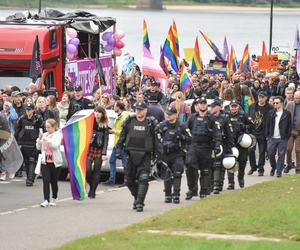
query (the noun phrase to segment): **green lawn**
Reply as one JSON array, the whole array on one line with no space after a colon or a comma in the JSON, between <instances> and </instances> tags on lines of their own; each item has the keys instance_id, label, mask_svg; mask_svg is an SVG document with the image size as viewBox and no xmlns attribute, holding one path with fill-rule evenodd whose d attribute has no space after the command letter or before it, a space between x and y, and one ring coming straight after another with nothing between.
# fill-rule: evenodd
<instances>
[{"instance_id":1,"label":"green lawn","mask_svg":"<svg viewBox=\"0 0 300 250\"><path fill-rule=\"evenodd\" d=\"M265 249L283 250L300 249L300 175L273 180L273 181L259 184L243 190L237 190L233 192L227 192L219 196L212 196L204 200L194 202L187 206L175 209L160 215L152 217L143 221L120 230L112 231L99 235L72 242L58 249L65 250L70 249L74 250L78 249L87 250L102 249L106 250L121 249L141 249L145 250L149 249L208 249L212 250L216 249L249 250ZM166 232L175 231L201 232L210 233L254 235L264 237L281 238L282 242L255 241L257 242L230 240L208 240L197 238L178 236L171 236L167 234L153 235L145 231L150 230L162 230Z\"/></svg>"}]
</instances>

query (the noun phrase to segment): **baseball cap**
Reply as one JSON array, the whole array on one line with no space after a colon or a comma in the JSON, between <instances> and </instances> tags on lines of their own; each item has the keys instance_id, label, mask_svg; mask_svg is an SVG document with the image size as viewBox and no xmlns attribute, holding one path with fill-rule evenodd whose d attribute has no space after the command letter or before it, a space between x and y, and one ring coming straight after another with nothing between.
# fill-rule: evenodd
<instances>
[{"instance_id":1,"label":"baseball cap","mask_svg":"<svg viewBox=\"0 0 300 250\"><path fill-rule=\"evenodd\" d=\"M259 91L258 96L263 96L267 97L268 96L266 92L267 91Z\"/></svg>"},{"instance_id":2,"label":"baseball cap","mask_svg":"<svg viewBox=\"0 0 300 250\"><path fill-rule=\"evenodd\" d=\"M222 100L220 99L214 99L210 106L212 107L219 106L222 104Z\"/></svg>"},{"instance_id":3,"label":"baseball cap","mask_svg":"<svg viewBox=\"0 0 300 250\"><path fill-rule=\"evenodd\" d=\"M140 103L136 103L135 106L136 109L141 109L139 110L143 109L146 109L147 108L147 104L144 102L138 102Z\"/></svg>"},{"instance_id":4,"label":"baseball cap","mask_svg":"<svg viewBox=\"0 0 300 250\"><path fill-rule=\"evenodd\" d=\"M237 100L233 100L230 102L230 106L234 106L233 105L239 106L239 104Z\"/></svg>"},{"instance_id":5,"label":"baseball cap","mask_svg":"<svg viewBox=\"0 0 300 250\"><path fill-rule=\"evenodd\" d=\"M196 103L203 103L203 102L207 103L207 99L205 97L201 97L196 99Z\"/></svg>"},{"instance_id":6,"label":"baseball cap","mask_svg":"<svg viewBox=\"0 0 300 250\"><path fill-rule=\"evenodd\" d=\"M20 91L13 91L11 94L12 97L14 97L22 94L21 93Z\"/></svg>"},{"instance_id":7,"label":"baseball cap","mask_svg":"<svg viewBox=\"0 0 300 250\"><path fill-rule=\"evenodd\" d=\"M177 110L173 107L168 107L167 111L166 109L166 114L168 115L177 114Z\"/></svg>"},{"instance_id":8,"label":"baseball cap","mask_svg":"<svg viewBox=\"0 0 300 250\"><path fill-rule=\"evenodd\" d=\"M74 90L77 91L82 91L82 87L80 85L76 85L78 86L75 86Z\"/></svg>"},{"instance_id":9,"label":"baseball cap","mask_svg":"<svg viewBox=\"0 0 300 250\"><path fill-rule=\"evenodd\" d=\"M34 104L30 103L28 103L24 105L24 109L27 110L31 110L35 108Z\"/></svg>"}]
</instances>

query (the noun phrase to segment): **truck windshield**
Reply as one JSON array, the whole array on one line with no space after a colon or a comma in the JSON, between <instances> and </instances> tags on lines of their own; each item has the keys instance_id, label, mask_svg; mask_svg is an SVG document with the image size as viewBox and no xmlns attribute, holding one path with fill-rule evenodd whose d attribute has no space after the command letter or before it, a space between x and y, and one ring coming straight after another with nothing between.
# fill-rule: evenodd
<instances>
[{"instance_id":1,"label":"truck windshield","mask_svg":"<svg viewBox=\"0 0 300 250\"><path fill-rule=\"evenodd\" d=\"M8 85L12 86L16 86L20 88L22 92L23 91L26 91L29 85L32 81L32 79L28 77L20 77L16 76L12 77L4 76L4 77L0 75L0 88L6 88L4 87ZM37 85L39 85L40 77L36 82Z\"/></svg>"}]
</instances>

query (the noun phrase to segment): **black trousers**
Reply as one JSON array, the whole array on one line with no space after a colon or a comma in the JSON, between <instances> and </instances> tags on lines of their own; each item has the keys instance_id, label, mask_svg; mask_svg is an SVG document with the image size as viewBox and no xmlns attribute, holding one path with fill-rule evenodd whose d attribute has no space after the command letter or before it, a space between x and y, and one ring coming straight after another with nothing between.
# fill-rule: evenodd
<instances>
[{"instance_id":1,"label":"black trousers","mask_svg":"<svg viewBox=\"0 0 300 250\"><path fill-rule=\"evenodd\" d=\"M58 182L59 168L56 168L54 164L55 163L47 163L41 165L41 170L43 181L43 186L44 200L50 201L50 185L51 183L52 194L52 198L55 199L57 198L58 190Z\"/></svg>"},{"instance_id":2,"label":"black trousers","mask_svg":"<svg viewBox=\"0 0 300 250\"><path fill-rule=\"evenodd\" d=\"M144 202L148 189L149 183L149 179L151 163L151 153L145 153L137 152L139 153L129 152L129 156L127 165L125 169L125 173L124 178L125 184L128 188L135 200L135 204L143 206Z\"/></svg>"},{"instance_id":3,"label":"black trousers","mask_svg":"<svg viewBox=\"0 0 300 250\"><path fill-rule=\"evenodd\" d=\"M21 150L23 157L24 161L24 165L27 177L26 182L28 184L32 184L34 181L35 176L34 172L36 165L38 157L38 151L37 151L35 146L23 146L22 144Z\"/></svg>"},{"instance_id":4,"label":"black trousers","mask_svg":"<svg viewBox=\"0 0 300 250\"><path fill-rule=\"evenodd\" d=\"M264 173L265 157L266 157L267 147L267 142L265 137L257 137L257 143L259 152L258 163L257 165L256 160L256 156L255 152L256 150L256 146L250 150L249 151L249 158L251 169L255 171L258 169L259 172Z\"/></svg>"}]
</instances>

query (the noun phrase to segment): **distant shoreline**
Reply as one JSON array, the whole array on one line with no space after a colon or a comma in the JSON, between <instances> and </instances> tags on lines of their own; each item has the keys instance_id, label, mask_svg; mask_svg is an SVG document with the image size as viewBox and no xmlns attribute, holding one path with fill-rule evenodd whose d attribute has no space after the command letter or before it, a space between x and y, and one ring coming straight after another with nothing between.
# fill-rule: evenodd
<instances>
[{"instance_id":1,"label":"distant shoreline","mask_svg":"<svg viewBox=\"0 0 300 250\"><path fill-rule=\"evenodd\" d=\"M162 10L173 10L196 11L252 11L267 12L271 9L267 7L253 6L239 6L231 5L233 6L211 5L164 5ZM114 9L135 10L137 6L132 5L116 7L112 7L105 5L80 5L71 9L74 9L110 9ZM300 6L294 8L286 7L288 8L278 7L274 7L274 11L287 12L300 12ZM38 8L28 7L15 6L9 7L0 5L0 10L19 9L36 9ZM46 7L49 8L60 9L69 7L64 5L57 7ZM146 8L145 11L149 11ZM159 11L158 9L154 11ZM136 9L139 10L141 9Z\"/></svg>"}]
</instances>

